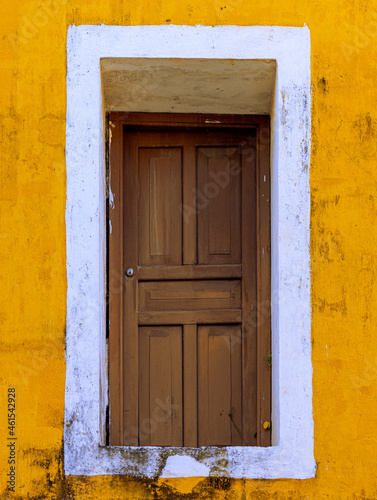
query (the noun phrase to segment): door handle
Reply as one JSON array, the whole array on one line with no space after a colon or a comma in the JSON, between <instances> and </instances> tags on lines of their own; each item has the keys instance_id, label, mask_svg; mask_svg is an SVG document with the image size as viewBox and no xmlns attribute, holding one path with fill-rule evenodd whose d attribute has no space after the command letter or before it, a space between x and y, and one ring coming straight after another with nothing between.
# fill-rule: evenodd
<instances>
[{"instance_id":1,"label":"door handle","mask_svg":"<svg viewBox=\"0 0 377 500\"><path fill-rule=\"evenodd\" d=\"M128 268L125 273L127 277L132 277L134 273L134 270L132 268Z\"/></svg>"}]
</instances>

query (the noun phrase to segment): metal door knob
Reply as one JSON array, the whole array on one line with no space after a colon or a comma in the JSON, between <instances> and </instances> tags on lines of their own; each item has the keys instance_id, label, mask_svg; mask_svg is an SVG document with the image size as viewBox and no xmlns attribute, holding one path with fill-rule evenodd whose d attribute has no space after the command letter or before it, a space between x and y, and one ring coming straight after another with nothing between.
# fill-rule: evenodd
<instances>
[{"instance_id":1,"label":"metal door knob","mask_svg":"<svg viewBox=\"0 0 377 500\"><path fill-rule=\"evenodd\" d=\"M128 268L130 269L127 269L126 274L128 277L132 277L134 273L133 269L132 268Z\"/></svg>"}]
</instances>

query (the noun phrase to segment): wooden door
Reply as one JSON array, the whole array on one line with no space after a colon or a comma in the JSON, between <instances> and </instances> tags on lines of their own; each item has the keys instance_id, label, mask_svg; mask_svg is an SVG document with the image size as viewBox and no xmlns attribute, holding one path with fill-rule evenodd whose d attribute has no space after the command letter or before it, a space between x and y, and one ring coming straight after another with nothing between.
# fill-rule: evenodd
<instances>
[{"instance_id":1,"label":"wooden door","mask_svg":"<svg viewBox=\"0 0 377 500\"><path fill-rule=\"evenodd\" d=\"M270 445L270 431L263 428L263 421L270 421L270 333L269 310L270 272L269 255L269 185L268 148L260 148L260 124L243 129L189 128L165 123L165 130L149 130L145 125L139 130L128 130L121 115L115 115L112 141L119 141L111 151L109 281L110 303L110 444L136 446L189 446Z\"/></svg>"}]
</instances>

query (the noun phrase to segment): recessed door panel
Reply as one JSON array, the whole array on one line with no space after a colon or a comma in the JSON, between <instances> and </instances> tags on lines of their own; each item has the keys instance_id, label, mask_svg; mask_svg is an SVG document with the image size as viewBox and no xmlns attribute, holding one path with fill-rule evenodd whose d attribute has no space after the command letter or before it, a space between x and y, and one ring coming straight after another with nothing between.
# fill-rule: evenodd
<instances>
[{"instance_id":1,"label":"recessed door panel","mask_svg":"<svg viewBox=\"0 0 377 500\"><path fill-rule=\"evenodd\" d=\"M198 264L237 264L241 262L241 161L239 147L217 147L207 148L198 148L197 170L198 186L198 198L197 202L198 212Z\"/></svg>"},{"instance_id":2,"label":"recessed door panel","mask_svg":"<svg viewBox=\"0 0 377 500\"><path fill-rule=\"evenodd\" d=\"M198 446L222 445L226 446L243 444L242 411L241 393L242 385L241 332L240 326L228 326L216 325L214 326L199 326L198 331L198 390L199 416L198 420L199 438Z\"/></svg>"},{"instance_id":3,"label":"recessed door panel","mask_svg":"<svg viewBox=\"0 0 377 500\"><path fill-rule=\"evenodd\" d=\"M139 442L141 446L183 446L182 423L182 328L173 326L167 327L139 327Z\"/></svg>"},{"instance_id":4,"label":"recessed door panel","mask_svg":"<svg viewBox=\"0 0 377 500\"><path fill-rule=\"evenodd\" d=\"M193 280L191 281L165 281L145 282L139 283L139 311L161 311L159 310L172 311L181 310L181 311L213 309L241 309L241 280Z\"/></svg>"},{"instance_id":5,"label":"recessed door panel","mask_svg":"<svg viewBox=\"0 0 377 500\"><path fill-rule=\"evenodd\" d=\"M182 171L181 150L176 148L141 148L139 152L139 265L158 264L182 264L182 220L180 209L182 202Z\"/></svg>"}]
</instances>

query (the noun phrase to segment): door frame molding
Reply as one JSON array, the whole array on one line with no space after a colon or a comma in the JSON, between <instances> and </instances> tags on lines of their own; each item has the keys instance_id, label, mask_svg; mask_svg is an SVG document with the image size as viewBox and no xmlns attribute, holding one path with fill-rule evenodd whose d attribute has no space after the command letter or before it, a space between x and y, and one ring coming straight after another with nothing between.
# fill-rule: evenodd
<instances>
[{"instance_id":1,"label":"door frame molding","mask_svg":"<svg viewBox=\"0 0 377 500\"><path fill-rule=\"evenodd\" d=\"M237 478L310 478L315 476L311 344L310 213L311 93L311 43L309 27L257 26L139 26L71 25L67 34L67 71L66 164L58 166L67 186L66 217L67 276L66 357L66 381L64 437L64 468L67 475L125 474L151 478L163 477L222 476ZM275 85L266 89L267 95L260 113L271 114L271 140L272 348L273 378L272 382L273 420L277 424L272 427L273 446L266 448L250 447L210 449L204 454L184 451L179 455L155 448L139 450L106 446L107 364L106 323L106 190L105 113L110 110L108 97L116 86L124 85L128 104L121 109L150 112L151 96L162 112L177 111L177 95L190 112L196 112L208 103L204 112L254 113L259 90L256 82L255 93L250 95L249 89L253 82L244 76L261 77L273 64ZM166 93L166 72L151 71L151 64L164 66L165 60L179 72L209 83L204 89L200 86L188 95L183 95L181 86ZM237 102L231 95L225 101L217 92L219 79L208 73L209 64L217 68L217 75L225 75L230 88L237 88ZM124 77L104 88L102 81L108 69L103 61L110 61L122 68ZM142 69L143 84L132 78L137 68Z\"/></svg>"}]
</instances>

